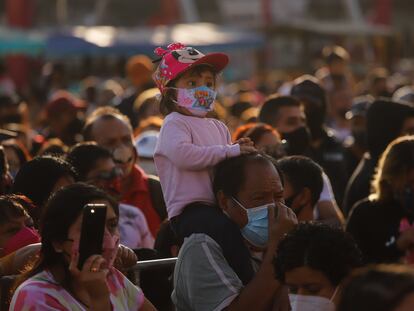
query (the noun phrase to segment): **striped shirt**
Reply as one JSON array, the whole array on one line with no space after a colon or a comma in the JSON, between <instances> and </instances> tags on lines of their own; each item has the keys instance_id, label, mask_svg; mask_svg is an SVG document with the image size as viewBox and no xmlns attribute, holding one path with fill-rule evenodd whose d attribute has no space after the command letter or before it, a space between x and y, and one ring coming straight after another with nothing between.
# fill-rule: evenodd
<instances>
[{"instance_id":1,"label":"striped shirt","mask_svg":"<svg viewBox=\"0 0 414 311\"><path fill-rule=\"evenodd\" d=\"M52 274L49 271L45 270L30 278L19 286L13 296L9 310L18 311L38 311L42 310L46 311L50 310L71 311L85 311L88 309L77 300L55 280ZM139 310L143 304L144 300L144 295L140 288L131 283L126 277L117 270L113 268L107 278L107 283L110 293L110 301L112 306L112 310L120 311Z\"/></svg>"},{"instance_id":2,"label":"striped shirt","mask_svg":"<svg viewBox=\"0 0 414 311\"><path fill-rule=\"evenodd\" d=\"M190 237L186 238L179 254L174 273L174 290L172 295L172 299L176 307L177 311L187 311L194 310L201 311L222 310L229 306L234 299L239 295L243 286L242 282L228 264L223 255L221 247L211 238L205 234L192 234Z\"/></svg>"}]
</instances>

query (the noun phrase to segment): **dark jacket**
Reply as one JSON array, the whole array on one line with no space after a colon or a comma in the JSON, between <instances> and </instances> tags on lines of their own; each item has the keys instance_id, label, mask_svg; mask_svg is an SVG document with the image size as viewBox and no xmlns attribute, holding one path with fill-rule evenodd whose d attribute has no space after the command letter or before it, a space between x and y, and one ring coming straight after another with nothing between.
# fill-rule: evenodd
<instances>
[{"instance_id":1,"label":"dark jacket","mask_svg":"<svg viewBox=\"0 0 414 311\"><path fill-rule=\"evenodd\" d=\"M353 205L358 201L361 200L369 195L370 185L379 158L390 142L400 136L403 122L408 117L414 116L414 108L405 104L379 99L374 102L369 108L367 112L367 146L369 154L363 158L348 183L347 188L342 206L344 213L348 214Z\"/></svg>"},{"instance_id":2,"label":"dark jacket","mask_svg":"<svg viewBox=\"0 0 414 311\"><path fill-rule=\"evenodd\" d=\"M322 142L318 148L311 148L309 153L306 155L323 167L324 170L330 180L337 203L341 205L347 181L346 166L344 154L344 146L338 141L335 138L330 132L324 131L321 138Z\"/></svg>"},{"instance_id":3,"label":"dark jacket","mask_svg":"<svg viewBox=\"0 0 414 311\"><path fill-rule=\"evenodd\" d=\"M396 242L400 234L399 230L401 219L406 218L411 224L414 219L414 217L405 211L398 202L394 201L387 203L381 203L377 201L372 201L365 199L357 203L353 208L349 216L346 228L346 231L352 234L363 254L364 263L390 263L397 262L405 254L396 247Z\"/></svg>"}]
</instances>

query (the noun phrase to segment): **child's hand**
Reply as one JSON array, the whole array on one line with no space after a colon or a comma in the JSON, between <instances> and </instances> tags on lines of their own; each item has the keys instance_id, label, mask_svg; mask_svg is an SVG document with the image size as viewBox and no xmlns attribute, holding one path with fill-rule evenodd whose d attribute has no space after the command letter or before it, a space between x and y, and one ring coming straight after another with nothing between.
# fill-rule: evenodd
<instances>
[{"instance_id":1,"label":"child's hand","mask_svg":"<svg viewBox=\"0 0 414 311\"><path fill-rule=\"evenodd\" d=\"M249 138L245 137L247 138L241 138L234 142L234 144L239 144L241 146L250 146L254 147L254 145L253 141Z\"/></svg>"},{"instance_id":2,"label":"child's hand","mask_svg":"<svg viewBox=\"0 0 414 311\"><path fill-rule=\"evenodd\" d=\"M118 247L118 249L117 256L115 260L114 265L117 269L121 271L125 271L135 265L138 259L136 255L133 250L121 244Z\"/></svg>"},{"instance_id":3,"label":"child's hand","mask_svg":"<svg viewBox=\"0 0 414 311\"><path fill-rule=\"evenodd\" d=\"M240 145L240 153L241 155L245 154L256 153L257 151L258 150L254 147L249 145Z\"/></svg>"}]
</instances>

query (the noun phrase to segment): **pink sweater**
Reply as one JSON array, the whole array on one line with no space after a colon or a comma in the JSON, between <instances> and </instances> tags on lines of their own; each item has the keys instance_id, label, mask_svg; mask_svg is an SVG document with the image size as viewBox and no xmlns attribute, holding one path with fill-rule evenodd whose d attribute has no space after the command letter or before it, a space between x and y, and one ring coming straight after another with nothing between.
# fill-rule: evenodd
<instances>
[{"instance_id":1,"label":"pink sweater","mask_svg":"<svg viewBox=\"0 0 414 311\"><path fill-rule=\"evenodd\" d=\"M240 155L240 146L236 144L232 145L230 134L225 124L215 119L192 117L173 112L165 118L158 140L154 157L155 163L160 180L167 208L169 219L180 214L186 205L193 202L215 203L215 197L212 189L213 167L222 160Z\"/></svg>"}]
</instances>

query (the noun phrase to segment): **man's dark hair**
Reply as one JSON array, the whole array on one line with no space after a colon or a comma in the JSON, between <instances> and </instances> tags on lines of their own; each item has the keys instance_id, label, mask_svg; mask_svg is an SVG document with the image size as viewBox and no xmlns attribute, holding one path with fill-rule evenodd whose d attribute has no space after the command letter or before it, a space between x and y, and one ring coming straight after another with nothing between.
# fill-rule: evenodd
<instances>
[{"instance_id":1,"label":"man's dark hair","mask_svg":"<svg viewBox=\"0 0 414 311\"><path fill-rule=\"evenodd\" d=\"M76 145L72 147L67 155L66 159L74 168L78 174L80 180L82 181L86 180L86 177L91 170L95 167L97 161L101 159L105 159L112 158L111 153L102 147L98 146L95 142L84 142Z\"/></svg>"},{"instance_id":2,"label":"man's dark hair","mask_svg":"<svg viewBox=\"0 0 414 311\"><path fill-rule=\"evenodd\" d=\"M286 273L296 268L303 267L307 267L321 272L329 279L333 286L337 286L345 278L351 273L352 269L361 266L362 255L351 235L340 229L334 228L324 224L306 222L308 223L301 223L281 240L279 244L276 257L274 261L276 278L284 283Z\"/></svg>"},{"instance_id":3,"label":"man's dark hair","mask_svg":"<svg viewBox=\"0 0 414 311\"><path fill-rule=\"evenodd\" d=\"M92 129L93 125L96 121L101 119L104 120L110 120L117 119L123 121L130 128L132 133L132 126L130 121L128 117L120 112L118 109L111 107L107 106L105 107L101 107L95 110L86 120L82 133L85 141L93 141L94 139L92 136Z\"/></svg>"},{"instance_id":4,"label":"man's dark hair","mask_svg":"<svg viewBox=\"0 0 414 311\"><path fill-rule=\"evenodd\" d=\"M273 94L266 98L262 107L259 114L259 121L267 124L273 126L279 116L279 110L284 107L300 107L301 103L293 97L289 96L281 96L277 94Z\"/></svg>"},{"instance_id":5,"label":"man's dark hair","mask_svg":"<svg viewBox=\"0 0 414 311\"><path fill-rule=\"evenodd\" d=\"M383 311L396 310L405 298L414 293L414 271L411 266L393 264L372 266L361 268L354 272L352 276L345 284L341 293L341 298L337 310L340 311L364 311L368 310Z\"/></svg>"},{"instance_id":6,"label":"man's dark hair","mask_svg":"<svg viewBox=\"0 0 414 311\"><path fill-rule=\"evenodd\" d=\"M304 75L294 80L290 95L301 101L306 101L308 104L320 106L325 112L326 108L326 93L325 89L321 86L319 82L314 76L308 75Z\"/></svg>"},{"instance_id":7,"label":"man's dark hair","mask_svg":"<svg viewBox=\"0 0 414 311\"><path fill-rule=\"evenodd\" d=\"M251 154L247 154L225 160L217 164L215 171L215 177L213 183L213 190L216 195L221 190L226 196L237 196L237 195L245 181L245 169L247 165L251 163L255 163L264 165L268 164L271 165L275 165L274 160L270 157L264 154L256 153ZM282 177L279 171L278 172L282 182Z\"/></svg>"},{"instance_id":8,"label":"man's dark hair","mask_svg":"<svg viewBox=\"0 0 414 311\"><path fill-rule=\"evenodd\" d=\"M21 167L14 180L12 188L12 193L18 194L22 194L28 197L38 208L42 208L43 205L49 197L52 192L55 185L58 180L63 177L72 177L76 180L77 177L76 172L72 166L66 161L64 159L52 156L40 156L26 163Z\"/></svg>"},{"instance_id":9,"label":"man's dark hair","mask_svg":"<svg viewBox=\"0 0 414 311\"><path fill-rule=\"evenodd\" d=\"M302 189L307 188L311 191L311 203L313 207L318 201L323 188L323 169L315 162L311 159L307 157L303 156L291 156L280 159L277 163L279 169L281 170L285 180L289 181L292 187L295 194L299 193Z\"/></svg>"}]
</instances>

